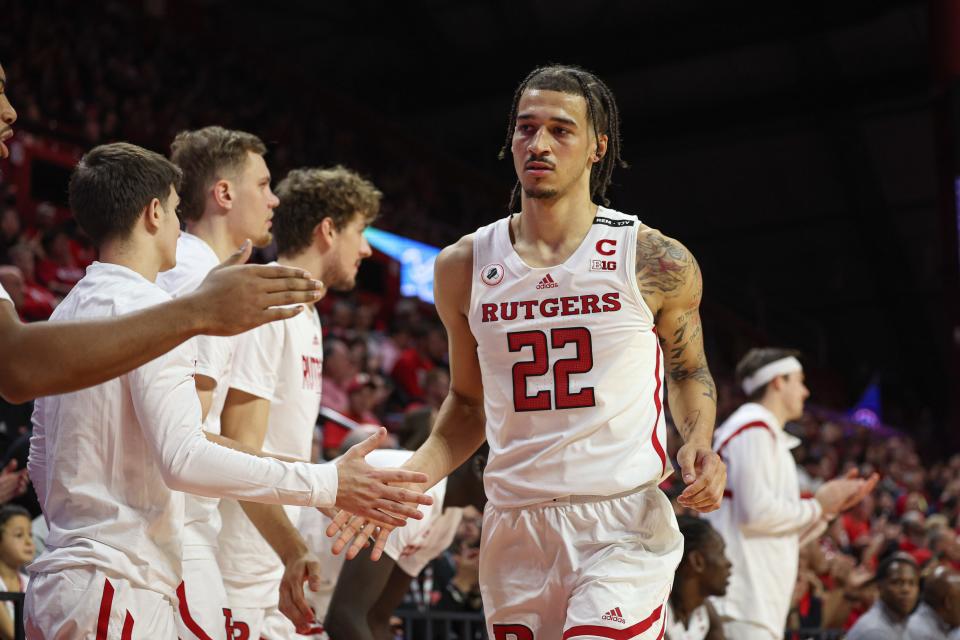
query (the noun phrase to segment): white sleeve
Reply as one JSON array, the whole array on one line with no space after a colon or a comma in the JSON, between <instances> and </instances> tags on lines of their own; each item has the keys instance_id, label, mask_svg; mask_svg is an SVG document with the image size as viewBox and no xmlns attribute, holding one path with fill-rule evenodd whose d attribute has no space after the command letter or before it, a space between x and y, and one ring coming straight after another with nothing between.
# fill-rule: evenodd
<instances>
[{"instance_id":1,"label":"white sleeve","mask_svg":"<svg viewBox=\"0 0 960 640\"><path fill-rule=\"evenodd\" d=\"M5 289L4 289L2 285L0 285L0 300L5 300L11 303L12 305L12 299Z\"/></svg>"},{"instance_id":2,"label":"white sleeve","mask_svg":"<svg viewBox=\"0 0 960 640\"><path fill-rule=\"evenodd\" d=\"M217 386L223 383L225 374L230 364L233 345L231 337L201 335L196 337L197 352L196 373L212 379Z\"/></svg>"},{"instance_id":3,"label":"white sleeve","mask_svg":"<svg viewBox=\"0 0 960 640\"><path fill-rule=\"evenodd\" d=\"M144 437L160 467L165 482L171 489L212 497L221 497L258 502L321 507L334 505L338 486L337 466L330 464L316 465L300 462L288 463L269 458L260 458L224 447L207 440L201 431L201 408L192 377L195 345L189 342L127 374L135 412L144 432Z\"/></svg>"},{"instance_id":4,"label":"white sleeve","mask_svg":"<svg viewBox=\"0 0 960 640\"><path fill-rule=\"evenodd\" d=\"M236 340L233 364L231 368L230 387L273 402L274 398L283 351L284 329L282 322L270 322L238 336Z\"/></svg>"},{"instance_id":5,"label":"white sleeve","mask_svg":"<svg viewBox=\"0 0 960 640\"><path fill-rule=\"evenodd\" d=\"M822 509L816 499L804 499L797 502L782 500L769 488L775 484L777 455L776 444L769 431L759 428L745 430L727 442L726 455L728 462L728 486L733 494L731 499L736 520L743 532L761 535L784 535L798 533L814 524L822 516Z\"/></svg>"}]
</instances>

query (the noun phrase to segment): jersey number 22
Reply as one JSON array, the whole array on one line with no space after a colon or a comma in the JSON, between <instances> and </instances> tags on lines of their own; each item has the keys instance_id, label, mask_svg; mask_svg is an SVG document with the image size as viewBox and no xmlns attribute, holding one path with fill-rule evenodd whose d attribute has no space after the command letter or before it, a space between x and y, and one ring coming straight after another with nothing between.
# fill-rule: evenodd
<instances>
[{"instance_id":1,"label":"jersey number 22","mask_svg":"<svg viewBox=\"0 0 960 640\"><path fill-rule=\"evenodd\" d=\"M583 327L550 329L549 338L544 331L537 330L507 333L509 352L518 352L528 347L532 350L533 359L514 363L512 371L514 407L517 412L590 407L595 406L594 387L583 387L578 392L570 393L570 375L589 372L593 366L592 341L590 331ZM574 357L557 360L553 366L553 399L549 390L543 390L528 396L527 377L546 375L550 369L548 353L550 348L559 349L571 343L575 343L576 353Z\"/></svg>"}]
</instances>

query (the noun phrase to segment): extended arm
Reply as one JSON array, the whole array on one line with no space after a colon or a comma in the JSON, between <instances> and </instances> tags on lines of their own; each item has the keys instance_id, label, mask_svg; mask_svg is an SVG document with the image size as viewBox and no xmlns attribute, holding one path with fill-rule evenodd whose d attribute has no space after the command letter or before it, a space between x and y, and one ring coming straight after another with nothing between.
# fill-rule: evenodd
<instances>
[{"instance_id":1,"label":"extended arm","mask_svg":"<svg viewBox=\"0 0 960 640\"><path fill-rule=\"evenodd\" d=\"M711 449L716 410L716 388L706 361L699 308L703 291L702 277L696 259L682 244L648 228L638 233L636 276L642 294L656 317L657 332L664 352L664 366L668 379L667 389L672 417L685 444L677 454L683 480L688 486L679 499L682 505L704 512L718 509L725 483L725 472L722 461Z\"/></svg>"},{"instance_id":2,"label":"extended arm","mask_svg":"<svg viewBox=\"0 0 960 640\"><path fill-rule=\"evenodd\" d=\"M322 285L301 270L287 267L255 265L232 266L245 261L250 251L245 248L211 273L196 292L154 307L111 319L86 321L22 324L10 302L0 302L0 395L12 402L23 402L42 395L68 392L98 384L128 372L169 351L186 340L199 334L234 335L271 321L287 318L299 312L299 308L274 308L278 305L315 302L322 294Z\"/></svg>"},{"instance_id":3,"label":"extended arm","mask_svg":"<svg viewBox=\"0 0 960 640\"><path fill-rule=\"evenodd\" d=\"M434 485L464 462L485 441L485 420L482 381L475 337L470 330L466 315L469 304L470 289L462 284L472 279L472 238L468 236L441 252L435 263L435 293L436 307L448 333L451 383L450 392L440 408L436 422L428 439L404 465L405 469L422 472L428 476L428 488ZM366 533L373 533L368 524L357 520L348 523L348 518L341 513L327 529L327 535L340 537L333 545L333 553L340 553L352 539L347 558L353 558L367 540ZM390 528L382 528L370 557L375 560L379 559Z\"/></svg>"}]
</instances>

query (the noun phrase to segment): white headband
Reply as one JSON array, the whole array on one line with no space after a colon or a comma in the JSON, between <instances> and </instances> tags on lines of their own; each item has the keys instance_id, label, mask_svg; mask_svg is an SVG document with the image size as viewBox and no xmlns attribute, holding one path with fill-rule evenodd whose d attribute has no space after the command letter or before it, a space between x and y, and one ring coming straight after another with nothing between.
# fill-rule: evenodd
<instances>
[{"instance_id":1,"label":"white headband","mask_svg":"<svg viewBox=\"0 0 960 640\"><path fill-rule=\"evenodd\" d=\"M759 369L750 376L744 379L742 383L742 389L747 395L751 395L755 391L768 383L778 376L784 375L802 370L802 365L795 357L791 356L771 362Z\"/></svg>"}]
</instances>

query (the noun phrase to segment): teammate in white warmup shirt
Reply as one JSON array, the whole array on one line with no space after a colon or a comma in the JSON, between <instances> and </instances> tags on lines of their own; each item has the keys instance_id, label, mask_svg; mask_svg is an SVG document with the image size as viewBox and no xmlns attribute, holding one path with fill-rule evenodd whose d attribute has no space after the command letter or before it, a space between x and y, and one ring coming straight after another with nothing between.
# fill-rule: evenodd
<instances>
[{"instance_id":1,"label":"teammate in white warmup shirt","mask_svg":"<svg viewBox=\"0 0 960 640\"><path fill-rule=\"evenodd\" d=\"M180 577L184 499L180 491L306 506L337 506L392 522L374 509L381 504L376 496L430 504L431 500L384 484L402 479L400 471L373 470L361 457L377 444L373 439L346 455L338 465L315 465L256 457L209 442L201 430L200 404L194 385L195 346L191 341L123 376L86 390L37 401L28 467L50 531L45 552L32 566L25 606L27 637L48 639L101 638L177 638L174 609ZM70 206L101 255L54 313L54 319L109 317L170 299L154 282L159 272L174 266L179 224L176 212L181 171L159 155L125 143L97 146L82 158L70 180ZM403 517L416 514L408 505L394 502L386 507Z\"/></svg>"},{"instance_id":2,"label":"teammate in white warmup shirt","mask_svg":"<svg viewBox=\"0 0 960 640\"><path fill-rule=\"evenodd\" d=\"M250 265L218 270L205 281L202 289L191 295L124 316L87 321L25 324L20 322L8 293L0 285L0 395L12 403L22 403L42 395L68 392L103 382L134 369L198 334L230 335L242 332L266 322L292 316L300 310L296 307L274 308L278 304L313 303L319 296L319 283L308 278L300 270ZM8 150L4 143L12 134L17 115L6 93L6 75L0 64L0 158L6 157ZM229 264L240 265L249 257L249 243L244 250L231 256Z\"/></svg>"},{"instance_id":3,"label":"teammate in white warmup shirt","mask_svg":"<svg viewBox=\"0 0 960 640\"><path fill-rule=\"evenodd\" d=\"M810 394L804 384L802 367L795 352L782 349L752 349L737 366L737 377L750 401L739 408L716 430L715 445L729 467L725 501L719 510L706 516L723 538L733 565L732 578L726 595L713 601L724 622L726 638L741 640L780 640L783 636L797 572L800 545L822 533L828 521L857 503L874 488L879 478L875 475L867 480L850 477L829 481L818 489L814 498L801 499L795 462L790 450L801 442L783 430L787 422L801 418L805 399Z\"/></svg>"},{"instance_id":4,"label":"teammate in white warmup shirt","mask_svg":"<svg viewBox=\"0 0 960 640\"><path fill-rule=\"evenodd\" d=\"M267 452L301 460L310 460L313 435L320 407L323 350L320 320L315 311L239 336L230 379L230 389L222 415L223 435ZM295 626L288 616L301 627L310 621L301 585L319 568L296 529L299 513L295 509L223 500L220 509L224 523L220 533L218 558L235 624L247 626L251 637L278 640L295 637ZM277 187L280 203L273 221L280 264L308 269L334 290L352 290L360 262L372 253L362 233L379 212L381 194L372 184L340 166L332 169L300 169L291 171ZM281 610L281 598L297 600Z\"/></svg>"},{"instance_id":5,"label":"teammate in white warmup shirt","mask_svg":"<svg viewBox=\"0 0 960 640\"><path fill-rule=\"evenodd\" d=\"M484 227L442 251L436 262L436 304L450 339L451 389L429 439L404 467L425 471L434 483L461 464L486 438L491 448L484 482L490 503L485 510L480 565L480 583L490 637L499 640L612 637L656 639L663 631L665 605L683 545L670 504L657 485L671 471L665 454L664 377L668 373L671 412L686 443L677 454L686 487L680 503L703 512L718 508L725 480L724 466L711 448L717 393L704 356L699 311L702 283L697 263L686 247L626 214L602 206L614 166L621 164L618 113L613 94L599 78L579 68L554 66L534 70L517 88L504 153L511 152L517 176L520 212ZM343 525L342 541L366 524L338 516L330 532Z\"/></svg>"},{"instance_id":6,"label":"teammate in white warmup shirt","mask_svg":"<svg viewBox=\"0 0 960 640\"><path fill-rule=\"evenodd\" d=\"M237 242L249 237L257 247L267 246L272 240L270 229L273 210L279 201L270 188L271 176L264 159L266 148L262 141L252 134L213 126L179 133L171 145L171 161L183 170L179 214L186 222L188 231L181 233L177 245L177 265L159 276L156 284L175 297L195 290L208 272L216 266ZM220 530L219 499L187 495L184 530L183 584L179 591L178 628L181 640L231 639L235 637L228 601L216 556L217 538ZM197 338L196 386L203 410L205 431L220 435L220 415L229 387L227 382L238 337L201 337ZM312 316L315 312L310 308L304 315Z\"/></svg>"}]
</instances>

